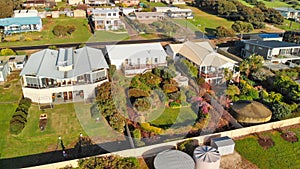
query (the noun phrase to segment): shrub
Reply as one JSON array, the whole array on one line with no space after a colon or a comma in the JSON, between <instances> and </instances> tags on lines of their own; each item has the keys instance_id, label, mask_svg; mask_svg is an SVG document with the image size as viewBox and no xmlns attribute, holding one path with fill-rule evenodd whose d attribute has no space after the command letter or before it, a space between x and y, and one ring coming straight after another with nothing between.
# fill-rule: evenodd
<instances>
[{"instance_id":1,"label":"shrub","mask_svg":"<svg viewBox=\"0 0 300 169\"><path fill-rule=\"evenodd\" d=\"M61 25L58 25L54 26L53 30L53 34L56 36L62 37L67 35L67 30L65 26Z\"/></svg>"},{"instance_id":2,"label":"shrub","mask_svg":"<svg viewBox=\"0 0 300 169\"><path fill-rule=\"evenodd\" d=\"M20 116L24 118L25 120L27 118L27 114L24 112L19 110L15 112L14 111L13 117L18 116Z\"/></svg>"},{"instance_id":3,"label":"shrub","mask_svg":"<svg viewBox=\"0 0 300 169\"><path fill-rule=\"evenodd\" d=\"M172 102L171 103L170 101L169 106L173 108L177 108L181 106L181 104L174 101Z\"/></svg>"},{"instance_id":4,"label":"shrub","mask_svg":"<svg viewBox=\"0 0 300 169\"><path fill-rule=\"evenodd\" d=\"M16 134L17 135L18 134L22 131L25 126L25 124L19 121L12 121L10 124L10 133L12 134Z\"/></svg>"},{"instance_id":5,"label":"shrub","mask_svg":"<svg viewBox=\"0 0 300 169\"><path fill-rule=\"evenodd\" d=\"M133 97L137 98L142 97L148 97L149 95L149 94L142 90L135 88L131 88L133 89L129 89L128 93L129 97Z\"/></svg>"},{"instance_id":6,"label":"shrub","mask_svg":"<svg viewBox=\"0 0 300 169\"><path fill-rule=\"evenodd\" d=\"M179 100L181 95L181 92L180 91L176 91L178 92L168 93L169 100L170 99L175 100Z\"/></svg>"},{"instance_id":7,"label":"shrub","mask_svg":"<svg viewBox=\"0 0 300 169\"><path fill-rule=\"evenodd\" d=\"M161 134L163 130L160 128L152 126L148 123L140 123L141 128L146 131L148 132L152 132L156 134Z\"/></svg>"},{"instance_id":8,"label":"shrub","mask_svg":"<svg viewBox=\"0 0 300 169\"><path fill-rule=\"evenodd\" d=\"M77 28L73 25L68 25L66 26L67 32L67 33L71 35L76 29Z\"/></svg>"},{"instance_id":9,"label":"shrub","mask_svg":"<svg viewBox=\"0 0 300 169\"><path fill-rule=\"evenodd\" d=\"M194 140L188 140L181 142L177 144L177 149L186 153L190 155L191 156L193 156L193 152L196 146L194 146Z\"/></svg>"},{"instance_id":10,"label":"shrub","mask_svg":"<svg viewBox=\"0 0 300 169\"><path fill-rule=\"evenodd\" d=\"M235 36L235 32L231 29L228 29L223 26L219 26L218 28L217 26L216 32L216 36L221 37L234 37Z\"/></svg>"},{"instance_id":11,"label":"shrub","mask_svg":"<svg viewBox=\"0 0 300 169\"><path fill-rule=\"evenodd\" d=\"M138 111L145 111L149 110L151 106L151 102L150 101L147 97L142 97L144 98L140 98L136 99L133 105Z\"/></svg>"},{"instance_id":12,"label":"shrub","mask_svg":"<svg viewBox=\"0 0 300 169\"><path fill-rule=\"evenodd\" d=\"M1 50L1 55L4 56L16 55L16 54L12 49L6 48Z\"/></svg>"},{"instance_id":13,"label":"shrub","mask_svg":"<svg viewBox=\"0 0 300 169\"><path fill-rule=\"evenodd\" d=\"M165 84L164 86L163 84L163 89L165 93L172 93L178 91L178 87L172 84Z\"/></svg>"}]
</instances>

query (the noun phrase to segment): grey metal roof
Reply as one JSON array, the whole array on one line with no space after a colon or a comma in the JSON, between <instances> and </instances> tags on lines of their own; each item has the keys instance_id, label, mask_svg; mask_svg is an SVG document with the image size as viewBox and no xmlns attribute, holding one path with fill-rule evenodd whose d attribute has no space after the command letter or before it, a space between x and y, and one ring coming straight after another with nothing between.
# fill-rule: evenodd
<instances>
[{"instance_id":1,"label":"grey metal roof","mask_svg":"<svg viewBox=\"0 0 300 169\"><path fill-rule=\"evenodd\" d=\"M288 7L277 7L279 8L274 8L275 10L285 12L300 12L300 10L295 10L294 8Z\"/></svg>"},{"instance_id":2,"label":"grey metal roof","mask_svg":"<svg viewBox=\"0 0 300 169\"><path fill-rule=\"evenodd\" d=\"M209 162L207 163L214 162L215 162L221 159L221 155L220 154L217 150L217 149L214 148L209 146L200 146L196 148L193 153L194 158L196 161Z\"/></svg>"},{"instance_id":3,"label":"grey metal roof","mask_svg":"<svg viewBox=\"0 0 300 169\"><path fill-rule=\"evenodd\" d=\"M21 72L19 76L26 75L34 75L38 76L45 77L60 79L70 78L90 72L102 68L108 68L108 65L101 50L96 49L88 47L84 47L76 50L71 49L73 48L55 50L47 49L37 52L31 55L28 60L27 63ZM65 71L59 71L57 67L63 67L66 66L72 66L73 69Z\"/></svg>"},{"instance_id":4,"label":"grey metal roof","mask_svg":"<svg viewBox=\"0 0 300 169\"><path fill-rule=\"evenodd\" d=\"M212 141L213 142L219 147L234 145L235 145L234 141L230 138L227 136L223 136L225 137L213 138Z\"/></svg>"},{"instance_id":5,"label":"grey metal roof","mask_svg":"<svg viewBox=\"0 0 300 169\"><path fill-rule=\"evenodd\" d=\"M181 151L177 150L167 150L157 154L157 155L154 160L154 167L157 169L195 169L195 163L193 159L187 154Z\"/></svg>"},{"instance_id":6,"label":"grey metal roof","mask_svg":"<svg viewBox=\"0 0 300 169\"><path fill-rule=\"evenodd\" d=\"M269 48L275 48L290 47L300 47L300 45L298 44L286 42L273 40L269 41L253 40L247 40L249 41L244 41L244 43L246 43L258 46Z\"/></svg>"}]
</instances>

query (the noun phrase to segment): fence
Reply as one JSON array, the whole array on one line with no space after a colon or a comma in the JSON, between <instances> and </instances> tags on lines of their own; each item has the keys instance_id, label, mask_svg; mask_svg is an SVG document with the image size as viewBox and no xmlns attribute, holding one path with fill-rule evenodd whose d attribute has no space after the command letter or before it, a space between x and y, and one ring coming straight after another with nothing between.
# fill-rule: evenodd
<instances>
[{"instance_id":1,"label":"fence","mask_svg":"<svg viewBox=\"0 0 300 169\"><path fill-rule=\"evenodd\" d=\"M171 142L164 143L138 148L125 150L106 154L100 155L98 156L117 155L118 155L126 157L130 157L134 156L137 157L154 155L166 149L170 149L172 147L176 147L177 143L190 139L197 140L199 144L201 144L210 140L210 138L215 137L230 136L228 137L234 138L243 136L248 135L254 133L266 131L279 128L293 125L298 124L300 124L300 117L296 117L298 118L294 118L280 121L263 124L254 126L237 129L229 131L227 131L200 136L187 139L173 141ZM30 169L54 169L64 167L68 165L72 165L74 167L78 167L77 160L79 159L77 159L73 160L50 164L39 166L34 167L30 167Z\"/></svg>"}]
</instances>

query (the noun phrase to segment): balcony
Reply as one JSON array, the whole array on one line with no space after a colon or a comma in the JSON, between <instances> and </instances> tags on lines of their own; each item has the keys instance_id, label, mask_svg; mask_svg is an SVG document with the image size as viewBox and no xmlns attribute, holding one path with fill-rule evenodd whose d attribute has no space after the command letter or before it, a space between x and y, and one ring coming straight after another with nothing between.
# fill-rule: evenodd
<instances>
[{"instance_id":1,"label":"balcony","mask_svg":"<svg viewBox=\"0 0 300 169\"><path fill-rule=\"evenodd\" d=\"M123 64L122 69L125 74L125 76L129 76L141 73L143 73L148 70L150 70L157 67L162 66L167 66L167 63L158 63L156 64L137 64L133 65L127 64Z\"/></svg>"},{"instance_id":2,"label":"balcony","mask_svg":"<svg viewBox=\"0 0 300 169\"><path fill-rule=\"evenodd\" d=\"M202 77L206 79L210 79L223 78L224 75L222 71L217 71L219 72L206 72L208 73L201 72L201 77Z\"/></svg>"}]
</instances>

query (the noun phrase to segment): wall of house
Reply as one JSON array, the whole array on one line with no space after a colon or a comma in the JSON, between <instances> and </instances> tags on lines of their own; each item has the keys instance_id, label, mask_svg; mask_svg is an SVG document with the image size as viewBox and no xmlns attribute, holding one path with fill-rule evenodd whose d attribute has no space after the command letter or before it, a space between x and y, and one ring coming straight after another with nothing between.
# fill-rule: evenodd
<instances>
[{"instance_id":1,"label":"wall of house","mask_svg":"<svg viewBox=\"0 0 300 169\"><path fill-rule=\"evenodd\" d=\"M63 92L76 91L83 90L84 92L84 99L95 98L95 88L103 83L108 81L107 79L93 84L78 85L61 87L49 88L39 89L33 88L29 88L23 87L22 89L24 97L30 98L33 101L31 102L42 103L51 103L52 101L52 94L55 93Z\"/></svg>"},{"instance_id":2,"label":"wall of house","mask_svg":"<svg viewBox=\"0 0 300 169\"><path fill-rule=\"evenodd\" d=\"M1 72L0 70L0 75L1 73L0 78L0 82L3 81L5 81L7 77L10 72L10 69L8 64L7 63L3 65L3 68Z\"/></svg>"}]
</instances>

